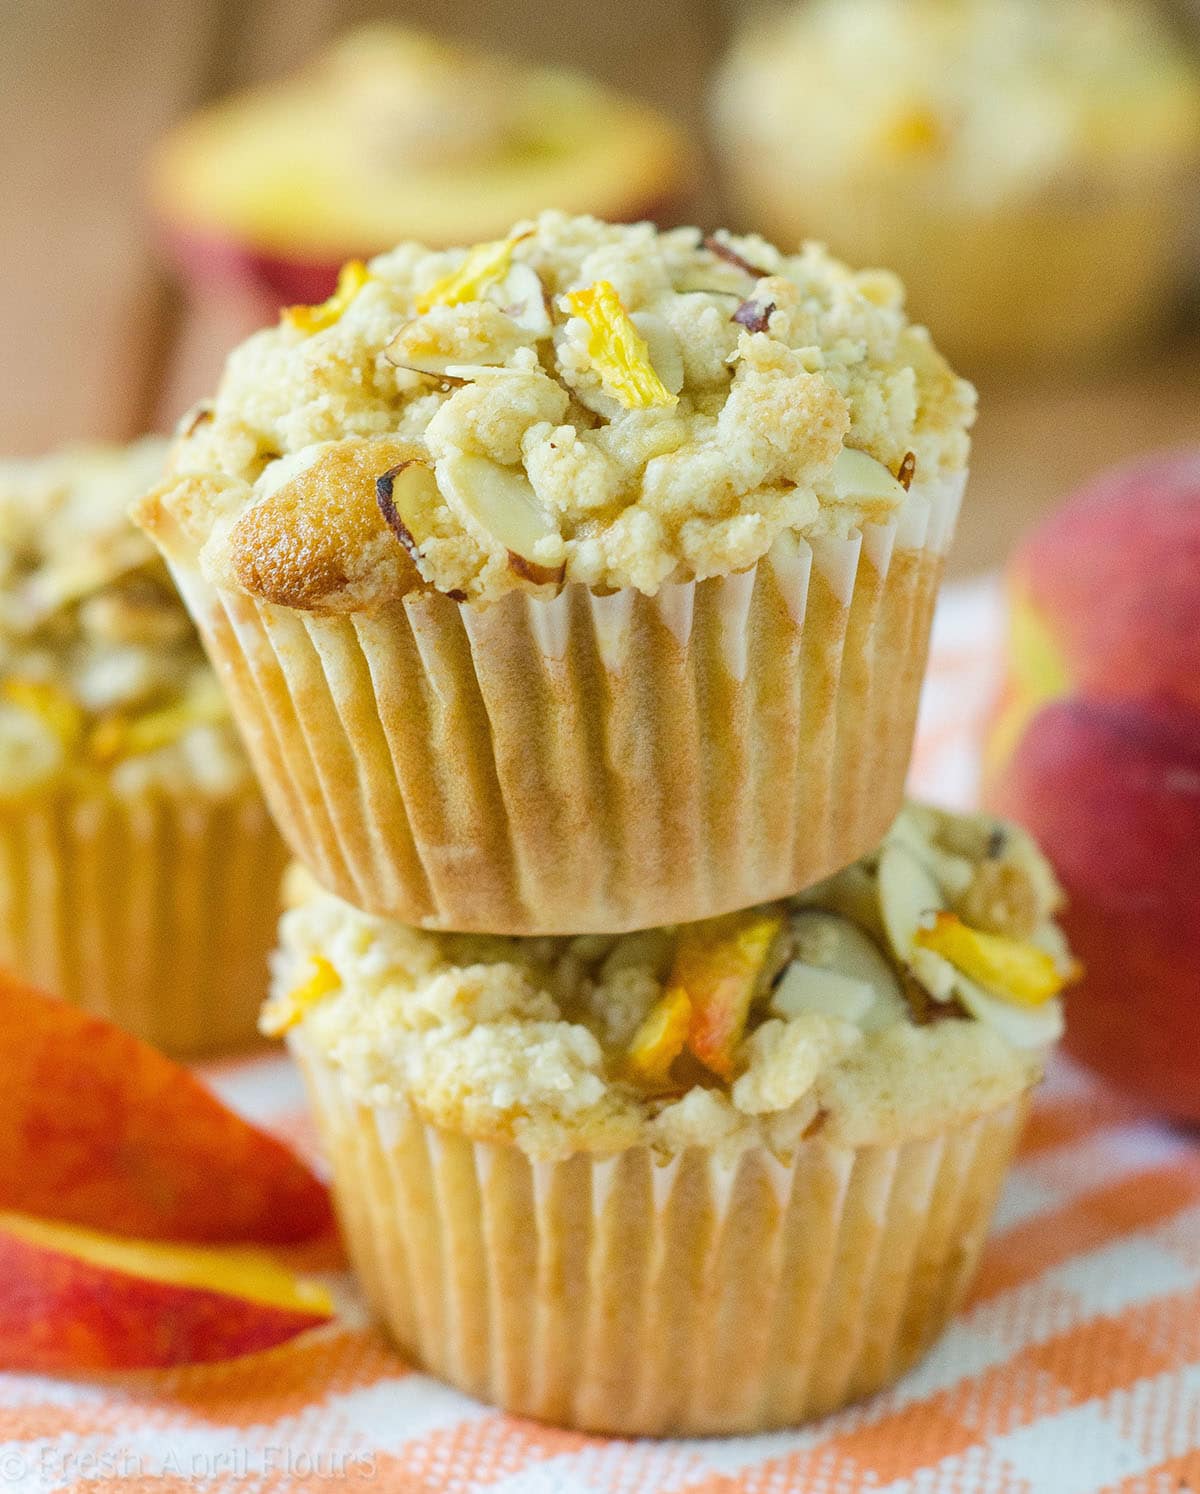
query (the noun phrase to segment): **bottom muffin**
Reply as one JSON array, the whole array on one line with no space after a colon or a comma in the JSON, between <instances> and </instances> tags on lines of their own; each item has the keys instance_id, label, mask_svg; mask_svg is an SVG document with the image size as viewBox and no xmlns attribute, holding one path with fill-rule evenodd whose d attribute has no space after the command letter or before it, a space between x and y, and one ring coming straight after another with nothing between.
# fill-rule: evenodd
<instances>
[{"instance_id":1,"label":"bottom muffin","mask_svg":"<svg viewBox=\"0 0 1200 1494\"><path fill-rule=\"evenodd\" d=\"M285 916L266 1030L286 1031L308 1081L350 1251L368 1297L406 1354L462 1389L514 1412L592 1431L637 1435L749 1432L799 1423L890 1384L933 1340L967 1289L1033 1087L1062 1025L1058 996L1074 968L1053 919L1058 886L1028 837L1010 825L909 806L875 853L800 897L700 924L615 937L511 939L427 933L371 917L311 888Z\"/></svg>"}]
</instances>

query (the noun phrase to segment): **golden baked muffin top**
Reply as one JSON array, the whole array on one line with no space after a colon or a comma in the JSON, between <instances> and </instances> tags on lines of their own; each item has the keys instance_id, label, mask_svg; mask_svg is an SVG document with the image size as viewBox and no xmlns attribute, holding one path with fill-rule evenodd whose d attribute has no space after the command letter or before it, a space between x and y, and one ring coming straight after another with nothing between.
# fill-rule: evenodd
<instances>
[{"instance_id":1,"label":"golden baked muffin top","mask_svg":"<svg viewBox=\"0 0 1200 1494\"><path fill-rule=\"evenodd\" d=\"M347 252L374 253L408 237L443 246L501 234L512 221L548 205L624 218L680 197L695 173L695 153L678 128L652 109L574 71L527 65L460 47L399 25L380 23L350 32L296 75L198 112L167 136L153 160L151 188L155 202L172 223L192 226L202 234L231 234L263 251L337 263Z\"/></svg>"},{"instance_id":2,"label":"golden baked muffin top","mask_svg":"<svg viewBox=\"0 0 1200 1494\"><path fill-rule=\"evenodd\" d=\"M1061 185L1063 172L1178 170L1180 162L1200 158L1200 71L1153 5L1140 0L811 0L751 26L722 69L715 93L718 124L734 141L755 137L796 160L805 177L879 173L894 183L898 174L923 192L936 191L983 210L993 201Z\"/></svg>"},{"instance_id":3,"label":"golden baked muffin top","mask_svg":"<svg viewBox=\"0 0 1200 1494\"><path fill-rule=\"evenodd\" d=\"M248 768L228 720L225 702L185 611L155 550L126 517L129 503L161 475L166 442L149 437L130 446L75 446L39 458L0 461L0 799L61 787L107 784L118 792L180 787L220 795L248 781Z\"/></svg>"},{"instance_id":4,"label":"golden baked muffin top","mask_svg":"<svg viewBox=\"0 0 1200 1494\"><path fill-rule=\"evenodd\" d=\"M299 1030L369 1104L412 1102L429 1120L476 1137L508 1139L535 1154L613 1150L640 1142L670 1153L695 1145L733 1148L762 1143L782 1153L810 1134L853 1145L929 1134L1012 1099L1036 1079L1062 1024L1060 992L1075 970L1053 915L1061 897L1052 872L1025 832L1009 824L909 805L875 853L799 897L701 923L610 937L522 939L429 933L361 913L306 883L284 919L265 1031Z\"/></svg>"},{"instance_id":5,"label":"golden baked muffin top","mask_svg":"<svg viewBox=\"0 0 1200 1494\"><path fill-rule=\"evenodd\" d=\"M663 585L749 569L784 535L845 534L866 522L889 520L963 479L975 396L904 313L901 286L885 271L852 272L815 244L790 257L758 238L705 238L694 228L659 233L649 223L622 227L550 211L490 244L438 253L411 244L344 272L337 295L317 308L294 308L232 353L216 400L175 444L168 482L141 506L138 519L173 552L194 548L212 580L280 605L334 612L382 604L423 585L477 604L519 589L549 592L564 583L654 593Z\"/></svg>"}]
</instances>

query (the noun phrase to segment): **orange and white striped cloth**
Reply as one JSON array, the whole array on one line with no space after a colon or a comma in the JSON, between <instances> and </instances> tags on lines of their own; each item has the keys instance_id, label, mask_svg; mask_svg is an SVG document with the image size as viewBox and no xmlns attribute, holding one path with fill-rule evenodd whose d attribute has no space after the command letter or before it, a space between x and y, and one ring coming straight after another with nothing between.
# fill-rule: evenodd
<instances>
[{"instance_id":1,"label":"orange and white striped cloth","mask_svg":"<svg viewBox=\"0 0 1200 1494\"><path fill-rule=\"evenodd\" d=\"M1002 1203L974 1297L929 1358L893 1391L799 1432L735 1439L649 1443L592 1438L506 1417L414 1372L366 1322L348 1282L340 1321L278 1350L229 1364L97 1385L0 1375L0 1490L216 1491L237 1494L377 1488L391 1494L738 1494L1110 1494L1200 1494L1200 1140L1159 1127L1078 1071L1061 1063L1046 1084ZM974 781L973 732L994 680L998 601L994 585L950 591L939 616L915 771L918 792L948 802L969 803ZM313 1145L296 1077L283 1059L267 1058L210 1069L211 1082L236 1106L306 1148Z\"/></svg>"}]
</instances>

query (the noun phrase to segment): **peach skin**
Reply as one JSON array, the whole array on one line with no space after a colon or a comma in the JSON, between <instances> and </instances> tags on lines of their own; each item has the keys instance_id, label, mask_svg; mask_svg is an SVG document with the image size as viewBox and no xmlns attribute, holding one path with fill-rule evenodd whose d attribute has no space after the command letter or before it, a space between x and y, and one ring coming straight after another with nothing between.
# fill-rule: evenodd
<instances>
[{"instance_id":1,"label":"peach skin","mask_svg":"<svg viewBox=\"0 0 1200 1494\"><path fill-rule=\"evenodd\" d=\"M16 1214L0 1214L0 1370L45 1373L72 1373L150 1369L224 1360L273 1347L329 1320L333 1306L324 1288L257 1252L133 1241Z\"/></svg>"},{"instance_id":2,"label":"peach skin","mask_svg":"<svg viewBox=\"0 0 1200 1494\"><path fill-rule=\"evenodd\" d=\"M287 1244L318 1239L332 1232L333 1220L327 1189L282 1143L235 1115L185 1069L111 1024L0 973L0 1208L152 1240L181 1240L217 1244Z\"/></svg>"},{"instance_id":3,"label":"peach skin","mask_svg":"<svg viewBox=\"0 0 1200 1494\"><path fill-rule=\"evenodd\" d=\"M1061 922L1087 973L1069 1012L1066 1048L1117 1084L1171 1116L1200 1122L1200 675L1200 452L1161 457L1096 483L1034 532L1020 548L1011 571L1012 612L1007 678L985 750L984 796L990 810L1019 819L1037 836L1059 873L1070 902Z\"/></svg>"}]
</instances>

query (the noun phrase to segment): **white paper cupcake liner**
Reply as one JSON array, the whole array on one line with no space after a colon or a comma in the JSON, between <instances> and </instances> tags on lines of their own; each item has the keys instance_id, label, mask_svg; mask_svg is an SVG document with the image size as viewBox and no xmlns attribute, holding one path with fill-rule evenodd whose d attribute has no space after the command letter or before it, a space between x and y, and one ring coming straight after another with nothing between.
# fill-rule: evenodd
<instances>
[{"instance_id":1,"label":"white paper cupcake liner","mask_svg":"<svg viewBox=\"0 0 1200 1494\"><path fill-rule=\"evenodd\" d=\"M324 886L362 909L424 927L520 934L608 932L697 919L794 892L856 858L878 841L900 805L941 562L961 493L960 482L925 497L912 493L900 520L840 539L781 544L745 574L665 588L653 599L629 590L602 597L574 585L550 602L515 593L485 610L420 593L374 612L322 615L279 607L216 588L161 535L177 581L228 692L276 820L296 855Z\"/></svg>"},{"instance_id":2,"label":"white paper cupcake liner","mask_svg":"<svg viewBox=\"0 0 1200 1494\"><path fill-rule=\"evenodd\" d=\"M513 1146L467 1139L426 1124L409 1105L375 1109L356 1101L339 1071L314 1052L299 1030L293 1033L332 1170L343 1233L368 1299L403 1351L434 1375L511 1412L581 1429L628 1436L748 1433L799 1424L891 1384L932 1344L971 1283L995 1201L1025 1117L1025 1098L932 1137L857 1150L810 1138L786 1161L756 1148L727 1163L695 1147L664 1163L643 1146L605 1157L578 1154L562 1161L535 1161Z\"/></svg>"},{"instance_id":3,"label":"white paper cupcake liner","mask_svg":"<svg viewBox=\"0 0 1200 1494\"><path fill-rule=\"evenodd\" d=\"M212 1053L253 1043L277 925L279 885L288 856L257 794L225 801L68 795L0 806L0 963L40 986L179 1056Z\"/></svg>"}]
</instances>

